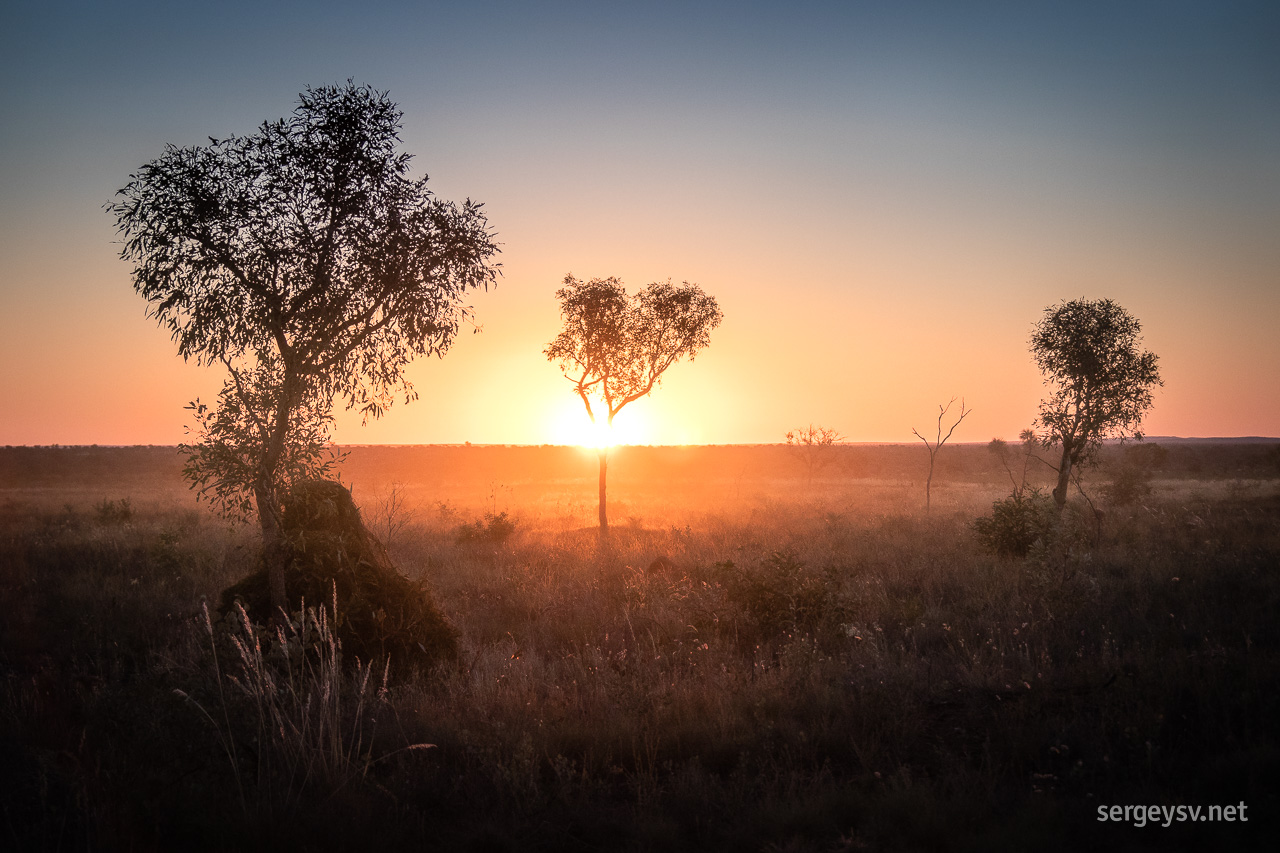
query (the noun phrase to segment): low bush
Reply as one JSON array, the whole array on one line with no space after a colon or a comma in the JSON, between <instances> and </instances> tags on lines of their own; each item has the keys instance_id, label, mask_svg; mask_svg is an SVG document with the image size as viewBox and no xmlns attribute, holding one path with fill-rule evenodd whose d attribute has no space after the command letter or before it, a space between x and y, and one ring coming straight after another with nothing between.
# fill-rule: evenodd
<instances>
[{"instance_id":1,"label":"low bush","mask_svg":"<svg viewBox=\"0 0 1280 853\"><path fill-rule=\"evenodd\" d=\"M839 623L843 614L835 593L835 587L825 575L810 568L794 554L788 551L776 551L752 567L740 567L731 562L720 563L718 567L728 600L742 609L753 630L747 632L747 639L768 641L787 634L804 633L816 635Z\"/></svg>"},{"instance_id":2,"label":"low bush","mask_svg":"<svg viewBox=\"0 0 1280 853\"><path fill-rule=\"evenodd\" d=\"M457 544L478 543L499 544L509 539L516 529L515 521L504 511L499 513L486 512L482 520L478 520L470 524L461 525L458 529L456 539Z\"/></svg>"},{"instance_id":3,"label":"low bush","mask_svg":"<svg viewBox=\"0 0 1280 853\"><path fill-rule=\"evenodd\" d=\"M134 514L130 498L122 498L118 500L105 499L95 504L95 515L98 522L104 525L119 525L127 523L132 520Z\"/></svg>"},{"instance_id":4,"label":"low bush","mask_svg":"<svg viewBox=\"0 0 1280 853\"><path fill-rule=\"evenodd\" d=\"M1016 491L1006 498L994 502L991 514L974 519L972 528L982 545L990 552L1003 556L1025 557L1038 540L1043 540L1048 537L1057 521L1057 513L1051 497L1036 487L1026 491Z\"/></svg>"}]
</instances>

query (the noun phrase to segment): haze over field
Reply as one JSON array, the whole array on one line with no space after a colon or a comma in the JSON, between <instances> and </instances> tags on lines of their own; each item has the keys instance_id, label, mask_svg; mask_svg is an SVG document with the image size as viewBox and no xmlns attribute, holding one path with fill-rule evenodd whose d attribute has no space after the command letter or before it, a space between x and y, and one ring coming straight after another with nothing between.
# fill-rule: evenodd
<instances>
[{"instance_id":1,"label":"haze over field","mask_svg":"<svg viewBox=\"0 0 1280 853\"><path fill-rule=\"evenodd\" d=\"M131 2L20 4L0 34L0 66L10 84L0 92L0 444L172 444L182 440L186 401L214 398L223 375L182 364L166 334L145 317L102 204L167 143L185 146L252 130L291 111L302 89L351 79L387 90L404 111L403 146L441 198L482 200L503 247L504 278L473 301L483 334L462 336L448 355L410 368L421 399L366 427L344 415L334 436L339 443L562 443L582 440L586 418L561 373L541 355L559 328L555 292L564 276L619 276L632 288L667 278L697 282L718 300L726 318L696 363L674 366L659 392L618 416L619 440L641 443L774 443L800 423L831 424L856 441L912 441L911 427L928 428L939 403L962 394L973 411L957 439L1014 438L1032 419L1043 389L1026 344L1044 307L1072 297L1112 298L1138 317L1166 381L1144 426L1153 435L1280 435L1280 341L1273 331L1280 298L1280 14L1268 3L1062 4L1056 7L977 4L650 4L627 10L588 4L301 4L190 6Z\"/></svg>"}]
</instances>

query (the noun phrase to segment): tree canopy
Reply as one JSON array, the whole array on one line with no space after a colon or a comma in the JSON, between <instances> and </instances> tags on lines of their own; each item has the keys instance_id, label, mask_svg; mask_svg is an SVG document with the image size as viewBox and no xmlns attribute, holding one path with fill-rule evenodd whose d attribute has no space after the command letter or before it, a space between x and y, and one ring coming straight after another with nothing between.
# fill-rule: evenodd
<instances>
[{"instance_id":1,"label":"tree canopy","mask_svg":"<svg viewBox=\"0 0 1280 853\"><path fill-rule=\"evenodd\" d=\"M1062 460L1054 498L1059 507L1064 505L1072 467L1089 462L1105 438L1142 438L1141 421L1153 403L1153 388L1163 384L1157 366L1158 356L1141 348L1141 323L1118 304L1108 299L1094 300L1077 299L1046 308L1043 318L1036 325L1030 340L1031 351L1050 389L1050 395L1041 402L1037 424L1046 443L1062 445Z\"/></svg>"},{"instance_id":2,"label":"tree canopy","mask_svg":"<svg viewBox=\"0 0 1280 853\"><path fill-rule=\"evenodd\" d=\"M225 366L229 375L214 410L195 402L198 442L193 446L187 474L228 511L245 510L252 492L267 540L278 525L278 495L286 475L300 477L321 467L316 450L327 438L333 399L378 418L401 392L407 401L416 395L403 370L417 355L443 355L472 310L463 301L468 290L494 284L500 268L492 260L499 251L479 202L443 202L429 191L426 178L410 177L410 155L399 152L400 111L384 92L348 83L306 89L291 116L263 123L253 135L210 138L208 146L167 147L162 155L137 171L108 207L123 238L122 259L133 263L134 288L150 303L150 314L170 333L184 359Z\"/></svg>"},{"instance_id":3,"label":"tree canopy","mask_svg":"<svg viewBox=\"0 0 1280 853\"><path fill-rule=\"evenodd\" d=\"M398 152L401 112L385 93L348 83L304 91L291 117L263 123L256 134L209 140L209 145L184 148L169 145L162 156L139 169L109 208L125 241L121 257L134 263L135 289L152 304L152 314L171 332L181 355L207 364L269 354L283 369L377 417L399 385L405 387L401 369L415 356L444 353L468 312L461 302L466 289L492 285L498 269L488 261L498 251L478 202L456 204L433 197L424 178L409 177L410 155Z\"/></svg>"},{"instance_id":4,"label":"tree canopy","mask_svg":"<svg viewBox=\"0 0 1280 853\"><path fill-rule=\"evenodd\" d=\"M660 384L663 373L683 356L695 360L697 352L710 343L710 333L723 319L715 299L693 284L651 283L632 297L628 295L622 282L616 278L580 281L569 274L558 292L564 328L544 352L550 361L558 362L572 382L593 422L597 416L594 399L609 423L624 406L650 393Z\"/></svg>"}]
</instances>

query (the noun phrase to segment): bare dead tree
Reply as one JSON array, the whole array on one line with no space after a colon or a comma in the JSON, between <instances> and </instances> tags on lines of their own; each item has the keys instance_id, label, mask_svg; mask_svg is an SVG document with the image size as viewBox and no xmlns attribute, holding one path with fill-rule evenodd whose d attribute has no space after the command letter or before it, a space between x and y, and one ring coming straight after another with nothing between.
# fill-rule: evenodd
<instances>
[{"instance_id":1,"label":"bare dead tree","mask_svg":"<svg viewBox=\"0 0 1280 853\"><path fill-rule=\"evenodd\" d=\"M929 453L929 466L926 484L926 514L931 510L931 485L937 453L950 437L958 426L972 411L967 409L962 398L960 412L958 417L950 427L945 436L942 435L943 420L956 399L953 397L945 406L939 405L939 415L937 421L937 433L933 445L913 427L913 433L924 442Z\"/></svg>"}]
</instances>

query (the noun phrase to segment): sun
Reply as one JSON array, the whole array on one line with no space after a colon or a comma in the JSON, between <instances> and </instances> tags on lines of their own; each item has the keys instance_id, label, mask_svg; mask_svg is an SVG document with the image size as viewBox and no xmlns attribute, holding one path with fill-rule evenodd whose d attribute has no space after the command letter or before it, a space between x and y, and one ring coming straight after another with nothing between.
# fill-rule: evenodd
<instances>
[{"instance_id":1,"label":"sun","mask_svg":"<svg viewBox=\"0 0 1280 853\"><path fill-rule=\"evenodd\" d=\"M611 429L603 417L597 417L595 424L590 420L580 402L575 400L568 404L557 406L552 419L551 432L554 443L601 449L623 444L647 444L648 426L643 416L628 409L617 416Z\"/></svg>"}]
</instances>

